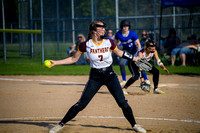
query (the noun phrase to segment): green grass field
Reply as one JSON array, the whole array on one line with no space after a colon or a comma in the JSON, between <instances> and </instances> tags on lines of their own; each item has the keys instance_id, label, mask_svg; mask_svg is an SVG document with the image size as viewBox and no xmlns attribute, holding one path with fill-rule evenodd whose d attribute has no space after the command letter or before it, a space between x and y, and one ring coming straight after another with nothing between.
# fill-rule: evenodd
<instances>
[{"instance_id":1,"label":"green grass field","mask_svg":"<svg viewBox=\"0 0 200 133\"><path fill-rule=\"evenodd\" d=\"M41 63L41 59L32 58L28 57L23 57L25 58L11 58L7 59L7 63L5 65L3 62L3 58L0 59L0 75L88 75L90 70L90 66L88 65L72 65L60 66L56 66L52 68L45 68ZM200 66L183 67L181 66L166 66L167 68L170 72L170 74L190 75L200 75ZM120 70L118 65L113 65L114 69L119 76L120 74ZM160 70L160 74L165 74L167 73L160 68L161 67L155 66ZM129 71L127 66L126 65L127 74L129 75L131 74Z\"/></svg>"},{"instance_id":2,"label":"green grass field","mask_svg":"<svg viewBox=\"0 0 200 133\"><path fill-rule=\"evenodd\" d=\"M50 69L44 67L41 63L42 62L41 55L41 44L37 43L34 45L35 49L34 48L35 58L31 58L29 52L29 55L20 55L19 49L20 47L18 43L15 44L7 44L7 61L5 65L4 63L3 52L3 48L1 44L0 47L1 49L2 47L2 51L0 51L0 57L1 55L0 62L0 75L88 75L90 70L90 66L88 65L76 65L60 66L56 66ZM67 57L67 48L72 45L70 43L66 44L60 44L60 52L57 52L56 42L45 42L45 57L48 59L52 59L59 58L63 57L63 58ZM193 75L200 75L200 65L196 64L198 65L189 67L176 66L172 67L173 66L166 66L167 68L170 72L170 74ZM113 66L117 74L120 75L120 69L118 65L114 65L116 66ZM169 64L170 59L167 59L163 58L160 60L162 60L164 64ZM160 74L166 74L166 72L160 69L162 68L155 66L160 70ZM132 75L129 71L127 65L126 67L126 71L128 75ZM24 45L26 50L26 47L31 47Z\"/></svg>"}]
</instances>

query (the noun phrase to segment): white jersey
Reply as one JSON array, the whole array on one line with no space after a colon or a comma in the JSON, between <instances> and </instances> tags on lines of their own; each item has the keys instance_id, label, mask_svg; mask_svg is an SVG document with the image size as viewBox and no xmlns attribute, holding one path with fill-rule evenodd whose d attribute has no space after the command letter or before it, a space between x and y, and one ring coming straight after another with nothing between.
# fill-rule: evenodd
<instances>
[{"instance_id":1,"label":"white jersey","mask_svg":"<svg viewBox=\"0 0 200 133\"><path fill-rule=\"evenodd\" d=\"M137 56L140 51L143 55L143 58L147 60L148 61L150 61L154 55L154 53L150 53L147 55L144 49L144 48L141 49L137 51Z\"/></svg>"},{"instance_id":2,"label":"white jersey","mask_svg":"<svg viewBox=\"0 0 200 133\"><path fill-rule=\"evenodd\" d=\"M87 54L90 60L90 64L91 68L95 68L100 69L98 68L103 68L107 67L111 65L113 61L112 57L111 52L112 51L116 50L117 46L114 43L114 42L109 39L103 39L101 43L99 44L96 43L91 39L86 41L82 43L81 43L78 49L78 50L80 53L85 52L87 52Z\"/></svg>"}]
</instances>

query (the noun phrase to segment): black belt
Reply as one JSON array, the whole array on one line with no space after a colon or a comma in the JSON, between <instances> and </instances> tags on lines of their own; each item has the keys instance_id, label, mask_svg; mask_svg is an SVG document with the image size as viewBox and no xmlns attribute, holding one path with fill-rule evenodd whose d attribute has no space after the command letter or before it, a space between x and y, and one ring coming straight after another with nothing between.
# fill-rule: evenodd
<instances>
[{"instance_id":1,"label":"black belt","mask_svg":"<svg viewBox=\"0 0 200 133\"><path fill-rule=\"evenodd\" d=\"M112 65L109 66L104 68L92 68L92 70L97 70L95 71L103 72L107 71L112 70Z\"/></svg>"}]
</instances>

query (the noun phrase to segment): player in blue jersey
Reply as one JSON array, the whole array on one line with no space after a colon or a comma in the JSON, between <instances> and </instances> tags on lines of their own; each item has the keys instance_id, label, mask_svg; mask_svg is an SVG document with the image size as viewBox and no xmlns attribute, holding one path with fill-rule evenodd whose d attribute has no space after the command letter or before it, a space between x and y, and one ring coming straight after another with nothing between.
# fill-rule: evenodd
<instances>
[{"instance_id":1,"label":"player in blue jersey","mask_svg":"<svg viewBox=\"0 0 200 133\"><path fill-rule=\"evenodd\" d=\"M115 41L115 45L116 43L120 49L120 42L122 46L121 49L124 51L126 51L132 54L133 55L135 54L137 50L141 49L141 45L139 39L137 35L134 31L130 30L131 28L131 26L130 21L125 19L121 21L120 26L121 30L116 33L114 43ZM121 85L124 86L126 82L126 74L125 65L127 60L121 58L120 61L120 69L122 77L122 80ZM128 61L128 66L130 70L132 69L131 65L131 61ZM124 94L127 95L126 89L123 89Z\"/></svg>"}]
</instances>

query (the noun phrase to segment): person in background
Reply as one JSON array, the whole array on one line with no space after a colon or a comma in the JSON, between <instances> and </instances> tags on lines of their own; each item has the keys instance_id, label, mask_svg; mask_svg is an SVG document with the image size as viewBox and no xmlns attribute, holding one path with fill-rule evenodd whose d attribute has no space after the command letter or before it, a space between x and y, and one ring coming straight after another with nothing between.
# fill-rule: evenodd
<instances>
[{"instance_id":1,"label":"person in background","mask_svg":"<svg viewBox=\"0 0 200 133\"><path fill-rule=\"evenodd\" d=\"M171 53L172 49L173 49L178 46L179 46L180 42L180 40L178 36L176 35L176 31L173 27L171 30L170 28L168 35L165 39L163 44L164 46L164 53L168 54L166 55L171 55Z\"/></svg>"},{"instance_id":2,"label":"person in background","mask_svg":"<svg viewBox=\"0 0 200 133\"><path fill-rule=\"evenodd\" d=\"M130 31L131 27L130 21L125 19L126 20L122 20L120 24L120 28L121 30L116 33L114 41L116 45L117 44L119 48L120 46L120 42L122 45L122 50L125 51L126 51L132 54L133 56L139 48L140 49L141 49L141 45L139 39L139 38L135 32L131 30ZM122 81L121 84L123 87L126 82L126 74L125 65L127 61L128 60L125 60L121 58L120 61L120 69L122 77ZM125 95L127 94L126 90L124 89L123 91ZM128 65L129 64L132 62L128 61ZM130 67L129 69L131 69Z\"/></svg>"},{"instance_id":3,"label":"person in background","mask_svg":"<svg viewBox=\"0 0 200 133\"><path fill-rule=\"evenodd\" d=\"M77 38L77 42L70 47L70 49L68 49L68 53L69 57L73 56L77 51L78 50L78 46L83 42L86 40L84 35L82 34L78 34ZM88 56L86 55L82 55L76 64L79 65L84 65L89 64L87 62Z\"/></svg>"},{"instance_id":4,"label":"person in background","mask_svg":"<svg viewBox=\"0 0 200 133\"><path fill-rule=\"evenodd\" d=\"M74 48L76 48L76 44L73 44L72 46L68 48L67 52L69 57L71 57L76 53L76 49Z\"/></svg>"},{"instance_id":5,"label":"person in background","mask_svg":"<svg viewBox=\"0 0 200 133\"><path fill-rule=\"evenodd\" d=\"M197 39L196 35L191 35L193 36L189 37L187 41L182 43L177 47L172 50L171 55L171 65L174 66L177 54L178 55L179 55L182 62L182 66L186 66L186 55L189 54L194 54L196 50L197 52L198 48L200 45Z\"/></svg>"},{"instance_id":6,"label":"person in background","mask_svg":"<svg viewBox=\"0 0 200 133\"><path fill-rule=\"evenodd\" d=\"M107 37L105 38L112 39L110 40L114 41L115 35L113 35L113 31L110 29L108 29L107 32Z\"/></svg>"},{"instance_id":7,"label":"person in background","mask_svg":"<svg viewBox=\"0 0 200 133\"><path fill-rule=\"evenodd\" d=\"M148 33L145 29L144 31L143 29L140 42L141 44L141 48L144 48L144 46L146 42L149 37L148 38ZM141 74L144 74L142 75L144 79L144 83L145 82L150 85L150 81L148 80L146 72L145 71Z\"/></svg>"},{"instance_id":8,"label":"person in background","mask_svg":"<svg viewBox=\"0 0 200 133\"><path fill-rule=\"evenodd\" d=\"M140 42L141 44L141 48L144 48L144 46L146 42L149 37L148 36L148 32L145 30L143 30L141 36Z\"/></svg>"},{"instance_id":9,"label":"person in background","mask_svg":"<svg viewBox=\"0 0 200 133\"><path fill-rule=\"evenodd\" d=\"M81 56L85 52L87 52L90 60L90 64L91 68L89 79L82 94L80 100L71 107L63 118L59 123L49 130L49 133L57 133L62 130L64 125L75 117L81 111L86 107L101 87L102 85L106 85L109 91L114 98L118 105L122 110L125 117L131 125L133 130L137 132L146 133L146 130L136 123L132 110L130 106L126 100L119 82L118 77L114 70L112 66L112 62L111 51L120 57L125 58L132 61L138 61L138 57L133 57L130 53L122 51L123 50L118 49L114 42L109 39L104 39L105 31L106 24L102 21L98 20L94 20L96 21L91 22L89 26L88 40L82 43L78 46L78 50L73 57L69 57L65 59L55 61L51 60L51 67L58 65L67 65L75 63Z\"/></svg>"},{"instance_id":10,"label":"person in background","mask_svg":"<svg viewBox=\"0 0 200 133\"><path fill-rule=\"evenodd\" d=\"M115 35L113 35L113 31L110 29L108 29L107 32L107 36L104 38L111 39L113 41L114 41ZM118 65L119 59L118 61L118 56L112 53L113 63L113 65Z\"/></svg>"}]
</instances>

